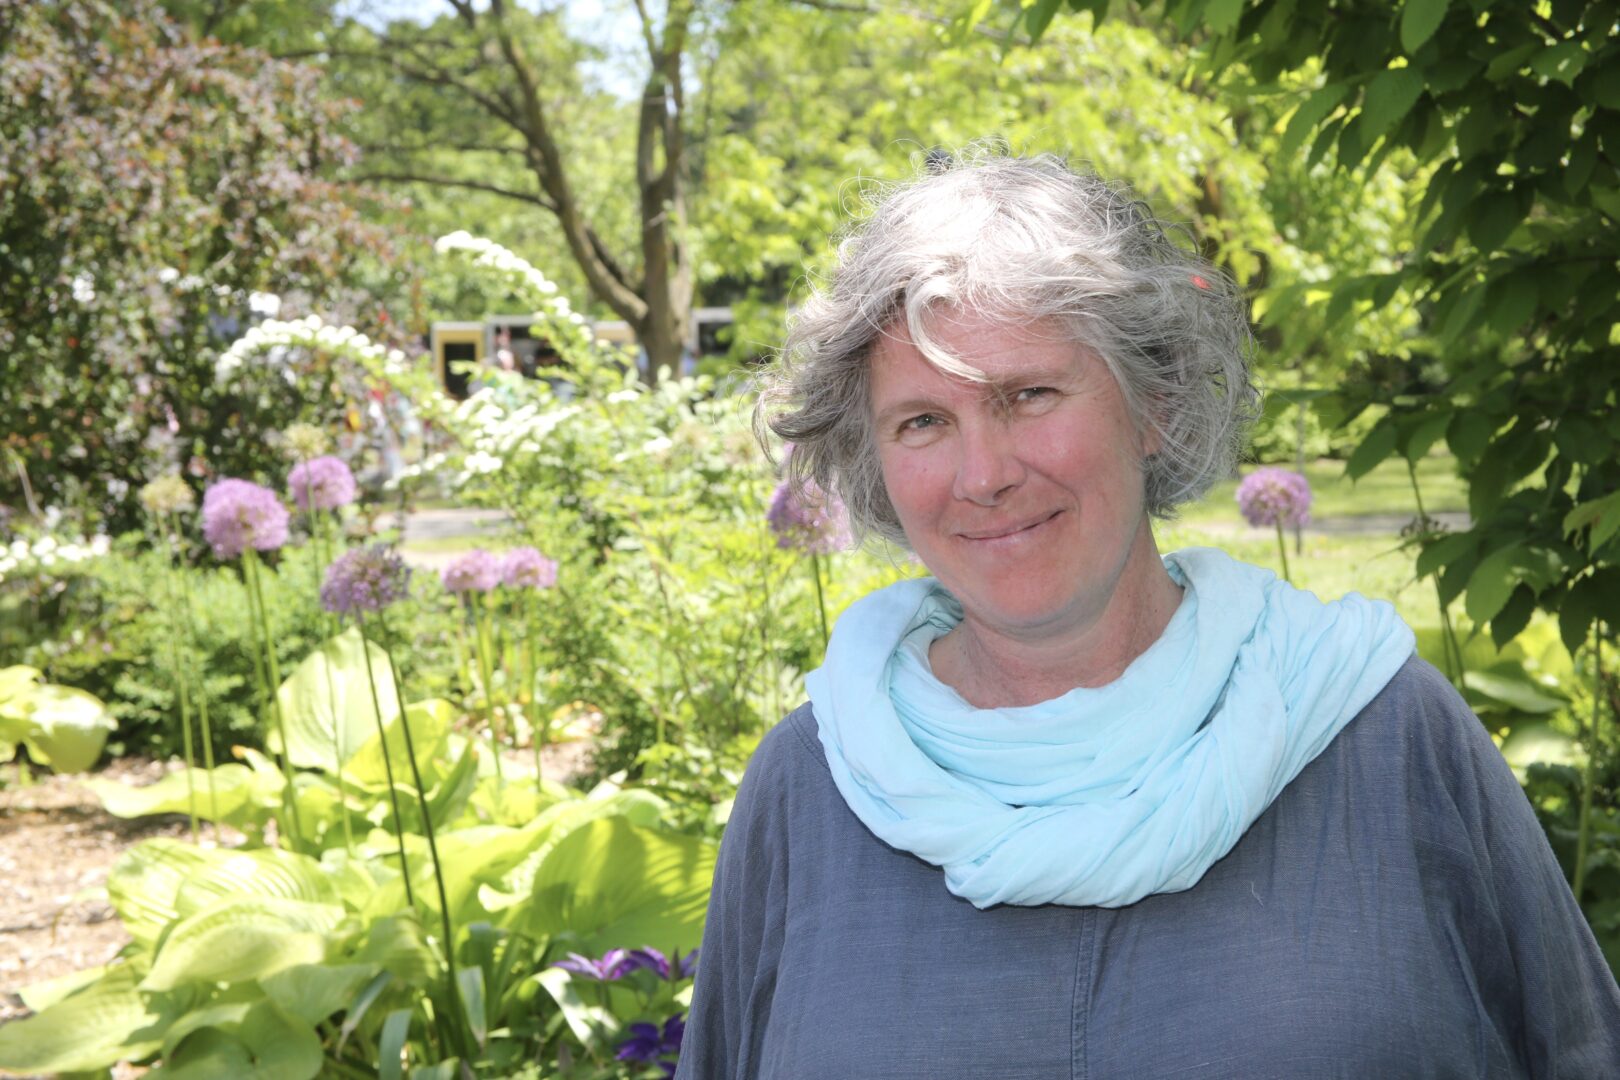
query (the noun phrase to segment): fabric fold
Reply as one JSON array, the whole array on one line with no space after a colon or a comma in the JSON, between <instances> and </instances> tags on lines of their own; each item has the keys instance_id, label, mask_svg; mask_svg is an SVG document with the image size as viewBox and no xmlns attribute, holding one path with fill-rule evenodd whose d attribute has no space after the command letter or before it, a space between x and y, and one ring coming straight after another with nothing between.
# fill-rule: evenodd
<instances>
[{"instance_id":1,"label":"fabric fold","mask_svg":"<svg viewBox=\"0 0 1620 1080\"><path fill-rule=\"evenodd\" d=\"M824 664L806 678L821 740L836 785L853 812L880 839L942 868L950 891L982 908L1001 903L1120 907L1154 893L1188 889L1224 854L1282 790L1389 681L1413 652L1414 637L1389 605L1353 594L1328 603L1216 550L1194 548L1167 555L1165 568L1184 589L1183 600L1161 636L1116 681L1027 707L977 710L932 675L927 646L961 620L961 607L933 578L899 582L857 601L837 622Z\"/></svg>"}]
</instances>

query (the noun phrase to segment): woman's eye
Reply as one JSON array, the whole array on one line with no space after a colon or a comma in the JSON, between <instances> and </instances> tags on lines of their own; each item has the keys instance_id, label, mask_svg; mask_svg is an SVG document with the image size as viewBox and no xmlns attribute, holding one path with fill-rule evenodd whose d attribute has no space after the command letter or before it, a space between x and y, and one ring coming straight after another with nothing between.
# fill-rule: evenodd
<instances>
[{"instance_id":1,"label":"woman's eye","mask_svg":"<svg viewBox=\"0 0 1620 1080\"><path fill-rule=\"evenodd\" d=\"M1021 404L1039 401L1053 397L1057 392L1054 388L1041 386L1023 388L1015 393L1014 401Z\"/></svg>"},{"instance_id":2,"label":"woman's eye","mask_svg":"<svg viewBox=\"0 0 1620 1080\"><path fill-rule=\"evenodd\" d=\"M902 422L901 427L902 431L916 431L935 426L940 422L938 417L931 414L923 414L908 419Z\"/></svg>"}]
</instances>

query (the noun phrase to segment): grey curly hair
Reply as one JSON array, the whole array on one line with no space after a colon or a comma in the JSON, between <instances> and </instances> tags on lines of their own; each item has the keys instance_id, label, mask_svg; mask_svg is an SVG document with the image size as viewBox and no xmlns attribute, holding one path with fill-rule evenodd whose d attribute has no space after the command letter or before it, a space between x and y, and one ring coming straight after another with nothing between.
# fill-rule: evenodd
<instances>
[{"instance_id":1,"label":"grey curly hair","mask_svg":"<svg viewBox=\"0 0 1620 1080\"><path fill-rule=\"evenodd\" d=\"M755 416L758 435L767 427L794 446L787 463L788 481L802 488L809 481L843 498L856 530L908 546L882 480L869 397L868 362L878 338L901 319L922 354L944 373L982 383L984 374L941 348L929 335L929 320L940 311L972 311L1017 326L1043 320L1106 362L1139 433L1155 435L1159 449L1143 462L1145 505L1151 516L1167 518L1231 472L1259 399L1248 372L1252 340L1244 304L1232 280L1194 252L1175 243L1149 209L1122 186L1073 170L1052 154L1023 158L981 148L955 154L929 153L914 180L869 192L870 217L852 226L837 248L836 267L792 318L779 362L762 378Z\"/></svg>"}]
</instances>

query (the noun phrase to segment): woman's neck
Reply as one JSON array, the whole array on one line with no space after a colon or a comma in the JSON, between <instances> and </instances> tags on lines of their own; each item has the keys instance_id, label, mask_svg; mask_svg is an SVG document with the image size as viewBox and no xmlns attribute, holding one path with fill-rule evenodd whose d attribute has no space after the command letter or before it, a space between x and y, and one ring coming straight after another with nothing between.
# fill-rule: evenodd
<instances>
[{"instance_id":1,"label":"woman's neck","mask_svg":"<svg viewBox=\"0 0 1620 1080\"><path fill-rule=\"evenodd\" d=\"M1181 602L1183 590L1167 573L1151 539L1133 558L1100 611L1087 622L1055 631L1021 634L981 623L968 614L960 625L933 642L928 657L935 676L977 708L1021 707L1051 700L1075 688L1101 686L1113 681L1160 637Z\"/></svg>"}]
</instances>

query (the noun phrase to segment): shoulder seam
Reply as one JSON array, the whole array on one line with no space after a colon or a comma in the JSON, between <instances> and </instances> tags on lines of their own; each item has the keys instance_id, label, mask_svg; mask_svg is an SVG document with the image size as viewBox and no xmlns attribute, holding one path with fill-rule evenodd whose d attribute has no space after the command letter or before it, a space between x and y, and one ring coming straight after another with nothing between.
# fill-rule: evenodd
<instances>
[{"instance_id":1,"label":"shoulder seam","mask_svg":"<svg viewBox=\"0 0 1620 1080\"><path fill-rule=\"evenodd\" d=\"M806 729L809 724L814 722L813 708L807 703L790 713L784 722L789 724L807 751L821 769L831 774L827 764L824 751L818 740Z\"/></svg>"}]
</instances>

